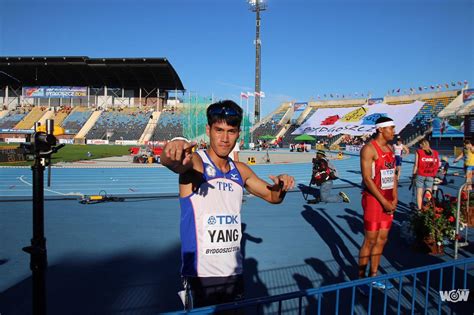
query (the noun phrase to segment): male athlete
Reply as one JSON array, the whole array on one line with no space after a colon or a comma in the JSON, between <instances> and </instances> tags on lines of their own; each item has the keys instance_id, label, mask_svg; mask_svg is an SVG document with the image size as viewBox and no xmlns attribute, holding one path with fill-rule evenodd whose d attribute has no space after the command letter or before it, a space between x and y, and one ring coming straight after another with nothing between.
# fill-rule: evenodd
<instances>
[{"instance_id":1,"label":"male athlete","mask_svg":"<svg viewBox=\"0 0 474 315\"><path fill-rule=\"evenodd\" d=\"M376 132L375 139L366 144L361 150L360 159L363 182L362 205L364 213L364 223L365 237L359 255L359 278L365 278L367 266L370 259L370 265L369 276L373 277L377 275L379 265L381 257L393 219L393 214L396 208L398 200L397 189L398 180L396 174L395 157L392 147L389 143L394 138L395 132L395 125L392 119L385 117L380 117L376 122ZM373 282L372 285L377 288L384 289L394 287L388 282ZM367 293L369 288L364 285L361 289L363 293Z\"/></svg>"},{"instance_id":2,"label":"male athlete","mask_svg":"<svg viewBox=\"0 0 474 315\"><path fill-rule=\"evenodd\" d=\"M240 244L242 234L241 227L241 212L243 189L271 203L277 204L282 202L288 190L294 188L294 177L287 175L269 176L273 183L269 184L261 179L244 163L232 161L229 156L239 136L243 110L234 102L228 100L211 104L207 109L207 121L206 132L210 140L209 149L192 152L195 143L182 138L175 138L166 145L161 155L161 163L179 175L179 188L181 211L181 228L182 274L186 291L191 291L193 303L185 303L185 309L235 301L243 298L244 293L242 259Z\"/></svg>"}]
</instances>

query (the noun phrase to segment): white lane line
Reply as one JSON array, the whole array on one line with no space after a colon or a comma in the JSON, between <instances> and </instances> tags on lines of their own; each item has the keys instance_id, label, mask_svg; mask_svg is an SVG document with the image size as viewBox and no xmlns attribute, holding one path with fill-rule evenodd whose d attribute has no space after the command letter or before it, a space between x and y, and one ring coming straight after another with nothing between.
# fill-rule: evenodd
<instances>
[{"instance_id":1,"label":"white lane line","mask_svg":"<svg viewBox=\"0 0 474 315\"><path fill-rule=\"evenodd\" d=\"M79 196L83 196L83 194L79 192L75 192L63 193L56 191L50 189L44 188L44 190L55 194L66 196L76 195ZM22 183L23 183L29 186L32 186L32 183L30 183L25 180L24 181L23 175L18 178Z\"/></svg>"}]
</instances>

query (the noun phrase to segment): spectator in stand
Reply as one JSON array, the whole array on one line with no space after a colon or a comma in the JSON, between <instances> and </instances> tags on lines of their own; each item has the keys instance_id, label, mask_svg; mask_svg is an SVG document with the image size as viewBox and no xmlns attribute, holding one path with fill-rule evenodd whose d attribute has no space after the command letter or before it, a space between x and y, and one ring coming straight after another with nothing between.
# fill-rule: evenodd
<instances>
[{"instance_id":1,"label":"spectator in stand","mask_svg":"<svg viewBox=\"0 0 474 315\"><path fill-rule=\"evenodd\" d=\"M440 163L439 155L437 151L431 148L428 140L424 139L419 142L420 148L416 152L415 161L413 171L413 176L415 179L416 186L416 190L417 210L422 208L423 195L426 190L431 192L436 174L437 174Z\"/></svg>"}]
</instances>

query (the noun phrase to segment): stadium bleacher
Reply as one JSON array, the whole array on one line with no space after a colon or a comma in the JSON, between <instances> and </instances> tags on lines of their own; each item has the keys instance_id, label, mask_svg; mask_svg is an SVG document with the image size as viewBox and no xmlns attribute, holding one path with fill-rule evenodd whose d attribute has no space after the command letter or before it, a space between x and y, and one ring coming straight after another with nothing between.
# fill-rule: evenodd
<instances>
[{"instance_id":1,"label":"stadium bleacher","mask_svg":"<svg viewBox=\"0 0 474 315\"><path fill-rule=\"evenodd\" d=\"M158 141L162 141L169 140L175 137L183 135L183 123L185 123L185 115L179 107L168 110L162 112L152 137L153 140Z\"/></svg>"},{"instance_id":2,"label":"stadium bleacher","mask_svg":"<svg viewBox=\"0 0 474 315\"><path fill-rule=\"evenodd\" d=\"M61 125L66 131L67 133L74 134L78 133L82 127L91 115L93 111L92 109L88 109L87 107L75 107L75 108L63 121Z\"/></svg>"}]
</instances>

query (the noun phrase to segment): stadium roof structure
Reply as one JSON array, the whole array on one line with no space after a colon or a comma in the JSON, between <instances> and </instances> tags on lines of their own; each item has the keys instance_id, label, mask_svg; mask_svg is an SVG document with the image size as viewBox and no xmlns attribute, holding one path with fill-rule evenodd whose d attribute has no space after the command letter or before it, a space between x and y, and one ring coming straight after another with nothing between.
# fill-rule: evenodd
<instances>
[{"instance_id":1,"label":"stadium roof structure","mask_svg":"<svg viewBox=\"0 0 474 315\"><path fill-rule=\"evenodd\" d=\"M177 73L166 58L91 58L83 56L73 57L64 56L58 57L0 57L0 86L20 87L25 86L78 86L124 88L130 89L147 88L158 88L162 90L185 90Z\"/></svg>"}]
</instances>

